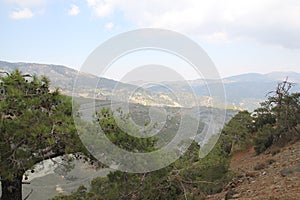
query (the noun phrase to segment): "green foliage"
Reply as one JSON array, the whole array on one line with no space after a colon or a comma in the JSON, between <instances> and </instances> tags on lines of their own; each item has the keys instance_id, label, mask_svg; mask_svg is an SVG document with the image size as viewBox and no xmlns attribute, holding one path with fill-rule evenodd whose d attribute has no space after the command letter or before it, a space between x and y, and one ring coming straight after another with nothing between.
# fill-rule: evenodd
<instances>
[{"instance_id":1,"label":"green foliage","mask_svg":"<svg viewBox=\"0 0 300 200\"><path fill-rule=\"evenodd\" d=\"M255 115L255 119L256 129L258 130L257 135L254 142L255 146L255 150L258 154L261 153L274 144L281 146L288 142L292 140L296 140L300 139L300 134L296 126L300 123L300 93L289 93L289 90L292 86L292 84L286 81L278 84L278 85L274 96L269 96L268 100L262 103L262 107L256 110Z\"/></svg>"},{"instance_id":2,"label":"green foliage","mask_svg":"<svg viewBox=\"0 0 300 200\"><path fill-rule=\"evenodd\" d=\"M200 194L211 194L219 192L227 182L231 179L231 175L228 170L229 162L229 158L226 153L221 147L220 143L217 143L212 150L206 157L195 162L193 162L190 160L185 163L191 163L188 167L183 168L180 174L185 183L191 184L185 187L189 186L191 190L197 188L197 192ZM181 162L181 158L177 162Z\"/></svg>"},{"instance_id":3,"label":"green foliage","mask_svg":"<svg viewBox=\"0 0 300 200\"><path fill-rule=\"evenodd\" d=\"M276 116L276 123L277 129L279 129L283 132L288 132L295 128L298 123L299 125L300 121L300 93L291 93L293 94L288 93L284 93L280 98L275 96L276 97L269 97L267 101L266 102L267 106L271 107L270 112L270 113L274 113Z\"/></svg>"},{"instance_id":4,"label":"green foliage","mask_svg":"<svg viewBox=\"0 0 300 200\"><path fill-rule=\"evenodd\" d=\"M186 153L179 159L169 166L159 170L142 174L134 174L117 171L110 173L106 178L97 178L92 181L90 191L85 191L83 196L81 195L82 199L99 199L103 200L116 199L194 199L199 199L208 194L219 192L224 185L231 179L230 173L228 171L228 158L218 144L209 155L203 159L199 159L199 146L194 141ZM65 200L76 199L81 191L78 191L69 196L59 196L54 199L56 200Z\"/></svg>"},{"instance_id":5,"label":"green foliage","mask_svg":"<svg viewBox=\"0 0 300 200\"><path fill-rule=\"evenodd\" d=\"M262 107L256 109L253 113L254 123L255 131L257 131L262 128L266 125L268 124L273 125L275 125L276 121L276 117L272 111L266 106L266 102L262 102L264 103L261 103Z\"/></svg>"},{"instance_id":6,"label":"green foliage","mask_svg":"<svg viewBox=\"0 0 300 200\"><path fill-rule=\"evenodd\" d=\"M154 146L157 140L152 137L142 138L131 136L135 134L133 133L138 133L139 131L135 129L134 125L129 121L129 114L125 114L120 110L117 111L118 117L115 117L112 112L112 111L107 108L103 108L100 112L96 112L96 119L105 135L108 137L111 142L123 149L134 152L149 152L155 150ZM132 135L127 134L126 132L130 132Z\"/></svg>"},{"instance_id":7,"label":"green foliage","mask_svg":"<svg viewBox=\"0 0 300 200\"><path fill-rule=\"evenodd\" d=\"M235 115L224 127L221 132L221 138L220 138L223 149L229 154L235 151L241 150L245 148L247 145L251 145L252 143L253 136L252 135L254 128L253 119L248 111L241 111Z\"/></svg>"},{"instance_id":8,"label":"green foliage","mask_svg":"<svg viewBox=\"0 0 300 200\"><path fill-rule=\"evenodd\" d=\"M70 98L60 94L58 90L49 91L49 80L45 77L39 78L35 76L31 77L22 75L20 71L16 70L9 75L0 77L0 90L2 91L0 95L0 175L2 180L9 180L14 181L18 177L22 178L22 176L28 169L33 169L34 165L46 159L77 152L84 151L84 148L79 141L73 121L72 112L72 104ZM2 188L7 187L2 184Z\"/></svg>"},{"instance_id":9,"label":"green foliage","mask_svg":"<svg viewBox=\"0 0 300 200\"><path fill-rule=\"evenodd\" d=\"M257 132L257 136L255 137L254 144L254 148L257 154L259 154L263 152L273 144L274 136L276 131L271 124L268 124L264 126Z\"/></svg>"},{"instance_id":10,"label":"green foliage","mask_svg":"<svg viewBox=\"0 0 300 200\"><path fill-rule=\"evenodd\" d=\"M225 126L222 131L221 137L220 139L222 148L228 153L231 153L236 150L242 150L245 146L254 144L255 151L259 154L266 150L274 144L279 145L283 145L287 142L300 138L300 134L297 126L300 122L300 93L289 93L289 89L293 86L290 82L285 81L278 84L276 91L274 96L269 96L267 101L261 103L261 107L257 109L251 114L247 111L241 111L230 120Z\"/></svg>"},{"instance_id":11,"label":"green foliage","mask_svg":"<svg viewBox=\"0 0 300 200\"><path fill-rule=\"evenodd\" d=\"M68 196L69 195L60 195L53 198L53 200L84 200L87 196L88 198L86 191L87 193L87 188L83 187L85 186L80 186L75 193L72 194ZM96 200L95 198L94 200Z\"/></svg>"}]
</instances>

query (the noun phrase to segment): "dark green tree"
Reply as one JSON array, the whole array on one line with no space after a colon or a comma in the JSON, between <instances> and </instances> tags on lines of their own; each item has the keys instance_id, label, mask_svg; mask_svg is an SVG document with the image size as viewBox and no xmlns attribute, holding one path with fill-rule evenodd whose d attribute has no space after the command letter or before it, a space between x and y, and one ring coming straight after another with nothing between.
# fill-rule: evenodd
<instances>
[{"instance_id":1,"label":"dark green tree","mask_svg":"<svg viewBox=\"0 0 300 200\"><path fill-rule=\"evenodd\" d=\"M268 97L268 99L265 103L264 107L269 109L271 113L275 114L276 118L276 123L277 129L279 129L284 132L288 132L294 129L295 130L296 125L299 124L300 120L299 116L300 110L300 93L290 93L290 90L294 84L290 82L288 82L286 78L286 80L278 84L276 90L269 93L274 95Z\"/></svg>"},{"instance_id":2,"label":"dark green tree","mask_svg":"<svg viewBox=\"0 0 300 200\"><path fill-rule=\"evenodd\" d=\"M236 150L240 150L244 148L248 145L252 145L252 139L253 135L252 135L254 128L253 119L248 111L240 111L225 125L221 132L220 140L223 148L228 154Z\"/></svg>"},{"instance_id":3,"label":"dark green tree","mask_svg":"<svg viewBox=\"0 0 300 200\"><path fill-rule=\"evenodd\" d=\"M65 96L60 94L58 90L49 91L49 81L45 76L40 79L35 76L23 75L17 70L7 75L0 74L0 163L0 177L2 189L2 200L22 200L22 182L24 173L28 170L34 170L34 166L44 160L77 152L85 151L83 147L79 141L73 121L71 99Z\"/></svg>"},{"instance_id":4,"label":"dark green tree","mask_svg":"<svg viewBox=\"0 0 300 200\"><path fill-rule=\"evenodd\" d=\"M109 108L103 108L100 112L96 112L96 120L99 124L104 133L109 140L119 147L128 151L135 152L149 152L155 150L155 146L157 139L152 137L144 138L135 137L126 133L124 129L129 132L138 132L129 120L129 114L125 114L119 109L115 112L118 112L116 117ZM120 127L123 126L124 130ZM118 124L116 120L119 120Z\"/></svg>"},{"instance_id":5,"label":"dark green tree","mask_svg":"<svg viewBox=\"0 0 300 200\"><path fill-rule=\"evenodd\" d=\"M255 138L254 139L254 150L255 150L257 154L259 154L263 152L273 144L274 137L276 132L276 129L270 124L266 124L266 125L259 129Z\"/></svg>"},{"instance_id":6,"label":"dark green tree","mask_svg":"<svg viewBox=\"0 0 300 200\"><path fill-rule=\"evenodd\" d=\"M254 116L255 124L258 131L257 136L255 139L255 149L257 153L261 153L274 144L281 146L288 142L292 140L296 140L300 138L300 134L297 126L300 122L300 93L291 93L290 90L294 84L285 80L277 85L276 90L269 93L270 96L268 98L265 102L261 103L261 108L257 109Z\"/></svg>"},{"instance_id":7,"label":"dark green tree","mask_svg":"<svg viewBox=\"0 0 300 200\"><path fill-rule=\"evenodd\" d=\"M267 105L266 107L266 102L262 102L261 105L261 107L256 109L252 114L254 121L254 130L257 131L262 128L266 125L268 124L271 125L275 125L276 121L276 116L275 114L271 112L270 108Z\"/></svg>"}]
</instances>

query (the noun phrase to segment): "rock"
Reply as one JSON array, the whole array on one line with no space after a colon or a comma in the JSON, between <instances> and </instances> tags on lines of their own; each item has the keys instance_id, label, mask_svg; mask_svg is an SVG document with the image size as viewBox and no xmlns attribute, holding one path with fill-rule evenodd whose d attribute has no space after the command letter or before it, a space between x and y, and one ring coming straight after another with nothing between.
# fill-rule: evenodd
<instances>
[{"instance_id":1,"label":"rock","mask_svg":"<svg viewBox=\"0 0 300 200\"><path fill-rule=\"evenodd\" d=\"M238 194L235 194L231 197L234 198L238 198L242 195Z\"/></svg>"},{"instance_id":2,"label":"rock","mask_svg":"<svg viewBox=\"0 0 300 200\"><path fill-rule=\"evenodd\" d=\"M247 171L246 174L246 176L251 177L255 177L259 175L259 172L253 171Z\"/></svg>"},{"instance_id":3,"label":"rock","mask_svg":"<svg viewBox=\"0 0 300 200\"><path fill-rule=\"evenodd\" d=\"M258 171L262 169L266 168L266 164L262 163L258 163L254 168L254 170Z\"/></svg>"},{"instance_id":4,"label":"rock","mask_svg":"<svg viewBox=\"0 0 300 200\"><path fill-rule=\"evenodd\" d=\"M224 188L225 191L230 190L231 190L231 189L236 187L236 183L235 182L231 182L227 184Z\"/></svg>"},{"instance_id":5,"label":"rock","mask_svg":"<svg viewBox=\"0 0 300 200\"><path fill-rule=\"evenodd\" d=\"M300 164L297 164L297 165L289 167L287 167L284 169L280 171L281 176L282 176L284 177L295 173L300 172Z\"/></svg>"},{"instance_id":6,"label":"rock","mask_svg":"<svg viewBox=\"0 0 300 200\"><path fill-rule=\"evenodd\" d=\"M292 177L286 179L289 181L294 181L298 179L298 177L294 176L296 177Z\"/></svg>"},{"instance_id":7,"label":"rock","mask_svg":"<svg viewBox=\"0 0 300 200\"><path fill-rule=\"evenodd\" d=\"M230 190L226 193L225 198L225 200L229 200L234 196L232 195L236 194L236 191L232 190Z\"/></svg>"}]
</instances>

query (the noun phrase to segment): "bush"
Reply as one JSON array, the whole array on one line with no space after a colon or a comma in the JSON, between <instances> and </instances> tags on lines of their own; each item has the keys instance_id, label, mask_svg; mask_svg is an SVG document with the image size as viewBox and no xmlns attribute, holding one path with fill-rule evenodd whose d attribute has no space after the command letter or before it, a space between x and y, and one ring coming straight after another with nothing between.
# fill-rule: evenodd
<instances>
[{"instance_id":1,"label":"bush","mask_svg":"<svg viewBox=\"0 0 300 200\"><path fill-rule=\"evenodd\" d=\"M254 140L254 148L256 153L259 154L263 152L267 149L272 145L274 140L275 130L271 125L268 124L263 127L263 128L258 131L257 136Z\"/></svg>"}]
</instances>

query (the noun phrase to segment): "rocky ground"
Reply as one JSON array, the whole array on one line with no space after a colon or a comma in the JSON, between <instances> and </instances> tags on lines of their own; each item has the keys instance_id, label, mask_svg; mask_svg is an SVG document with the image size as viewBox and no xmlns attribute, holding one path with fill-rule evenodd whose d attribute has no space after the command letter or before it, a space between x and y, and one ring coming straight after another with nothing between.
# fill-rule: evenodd
<instances>
[{"instance_id":1,"label":"rocky ground","mask_svg":"<svg viewBox=\"0 0 300 200\"><path fill-rule=\"evenodd\" d=\"M253 148L250 148L244 152L238 152L232 157L230 166L231 170L235 172L237 176L225 187L221 193L208 196L207 199L222 199L227 200L225 199L266 200L300 200L300 141L282 148L274 148L262 154L257 156Z\"/></svg>"}]
</instances>

